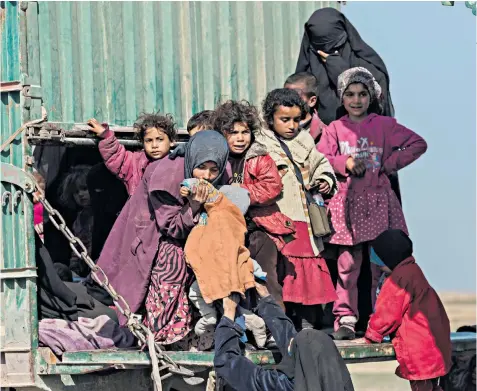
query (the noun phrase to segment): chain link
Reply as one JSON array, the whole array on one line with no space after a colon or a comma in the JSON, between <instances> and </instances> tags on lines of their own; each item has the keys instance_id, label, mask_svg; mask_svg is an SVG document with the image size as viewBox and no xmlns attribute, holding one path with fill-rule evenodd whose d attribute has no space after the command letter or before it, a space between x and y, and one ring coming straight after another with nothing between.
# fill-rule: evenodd
<instances>
[{"instance_id":1,"label":"chain link","mask_svg":"<svg viewBox=\"0 0 477 391\"><path fill-rule=\"evenodd\" d=\"M71 232L61 214L47 201L43 192L32 178L35 185L36 194L35 196L47 212L52 223L67 239L71 248L75 254L85 262L92 271L91 275L95 282L104 289L111 297L118 311L127 318L127 325L132 334L139 340L141 346L148 347L152 363L159 361L161 365L159 368L153 368L153 379L156 384L158 375L160 370L166 370L165 374L159 377L159 381L169 377L173 374L184 376L194 376L193 372L175 363L161 348L155 341L151 347L151 341L154 341L151 330L142 324L138 315L133 313L125 299L112 287L107 276L100 266L94 263L82 241ZM158 390L162 389L161 385L155 385ZM157 356L157 360L152 358Z\"/></svg>"}]
</instances>

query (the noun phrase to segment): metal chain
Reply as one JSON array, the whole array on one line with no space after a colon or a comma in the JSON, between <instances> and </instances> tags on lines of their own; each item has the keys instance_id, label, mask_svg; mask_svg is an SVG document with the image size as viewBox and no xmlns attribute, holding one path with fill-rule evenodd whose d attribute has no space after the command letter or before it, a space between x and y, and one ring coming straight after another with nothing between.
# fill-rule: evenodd
<instances>
[{"instance_id":1,"label":"metal chain","mask_svg":"<svg viewBox=\"0 0 477 391\"><path fill-rule=\"evenodd\" d=\"M156 389L161 390L162 386L156 382L166 379L174 374L185 376L195 376L193 372L175 363L161 348L154 340L151 330L142 324L138 315L133 313L125 299L112 287L107 276L100 266L96 265L89 255L85 246L80 239L73 234L66 224L65 220L58 211L47 201L43 192L34 179L30 177L35 186L36 192L40 194L37 198L47 212L52 223L67 239L71 248L75 254L85 262L92 271L91 276L111 297L116 307L127 319L127 325L132 334L137 338L142 346L148 346L153 366L153 378ZM165 374L160 376L159 371L167 370ZM159 360L161 366L157 365Z\"/></svg>"}]
</instances>

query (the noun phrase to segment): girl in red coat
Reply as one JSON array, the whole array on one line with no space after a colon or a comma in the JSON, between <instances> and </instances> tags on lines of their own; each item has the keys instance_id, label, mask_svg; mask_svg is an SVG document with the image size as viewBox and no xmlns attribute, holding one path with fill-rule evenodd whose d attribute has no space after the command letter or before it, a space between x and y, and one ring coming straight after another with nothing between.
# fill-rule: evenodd
<instances>
[{"instance_id":1,"label":"girl in red coat","mask_svg":"<svg viewBox=\"0 0 477 391\"><path fill-rule=\"evenodd\" d=\"M448 317L441 301L434 289L430 286L421 269L416 263L412 255L413 249L412 243L408 236L401 230L387 230L380 235L372 242L371 261L381 267L382 271L390 275L383 285L376 302L375 312L371 317L365 336L365 340L370 343L380 343L386 335L391 335L392 340L399 366L396 371L397 376L410 380L412 391L434 391L443 390L437 385L438 378L448 373L451 366L451 353L450 326Z\"/></svg>"},{"instance_id":2,"label":"girl in red coat","mask_svg":"<svg viewBox=\"0 0 477 391\"><path fill-rule=\"evenodd\" d=\"M278 254L276 245L267 234L270 234L278 238L294 233L293 222L280 212L275 201L282 191L282 182L277 166L264 147L254 141L254 132L258 130L260 126L259 114L256 108L245 101L228 101L215 109L214 128L225 135L229 148L229 163L225 177L228 184L234 184L248 190L250 198L249 218L247 222L249 233L247 243L252 258L256 260L267 274L267 287L274 298L283 308L282 289L278 281L277 270L277 262Z\"/></svg>"}]
</instances>

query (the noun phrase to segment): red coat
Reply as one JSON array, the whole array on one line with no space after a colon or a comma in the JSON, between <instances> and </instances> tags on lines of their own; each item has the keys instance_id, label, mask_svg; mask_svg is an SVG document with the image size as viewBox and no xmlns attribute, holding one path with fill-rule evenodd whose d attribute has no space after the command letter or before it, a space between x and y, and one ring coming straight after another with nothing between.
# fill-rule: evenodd
<instances>
[{"instance_id":1,"label":"red coat","mask_svg":"<svg viewBox=\"0 0 477 391\"><path fill-rule=\"evenodd\" d=\"M452 350L450 338L450 326L448 317L441 301L434 289L430 286L421 269L415 262L414 258L410 257L399 264L385 281L377 299L375 312L370 319L365 338L371 341L380 343L385 335L396 334L392 340L399 366L396 371L397 376L410 380L424 380L439 377L448 373L451 367L451 356Z\"/></svg>"},{"instance_id":2,"label":"red coat","mask_svg":"<svg viewBox=\"0 0 477 391\"><path fill-rule=\"evenodd\" d=\"M282 181L277 166L264 147L254 142L247 152L245 158L242 187L249 191L251 204L248 213L254 222L268 233L276 236L287 235L295 233L295 227L293 221L279 211L276 201L282 191ZM230 165L228 165L226 176L231 177ZM227 177L224 182L227 183Z\"/></svg>"}]
</instances>

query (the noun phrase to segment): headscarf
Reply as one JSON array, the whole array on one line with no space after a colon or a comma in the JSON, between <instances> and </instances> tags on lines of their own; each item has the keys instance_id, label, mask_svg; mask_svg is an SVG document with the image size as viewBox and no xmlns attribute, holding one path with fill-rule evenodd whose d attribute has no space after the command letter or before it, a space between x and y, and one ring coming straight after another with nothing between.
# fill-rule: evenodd
<instances>
[{"instance_id":1,"label":"headscarf","mask_svg":"<svg viewBox=\"0 0 477 391\"><path fill-rule=\"evenodd\" d=\"M376 254L389 269L393 270L400 263L413 255L413 244L410 238L403 231L395 229L390 229L379 235L371 244L371 246L374 250Z\"/></svg>"},{"instance_id":2,"label":"headscarf","mask_svg":"<svg viewBox=\"0 0 477 391\"><path fill-rule=\"evenodd\" d=\"M211 182L214 186L218 184L225 172L228 159L229 151L228 145L225 138L219 133L213 130L205 130L197 133L189 140L185 147L185 153L184 174L185 178L192 178L193 170L202 164L208 161L216 163L219 170L219 175Z\"/></svg>"},{"instance_id":3,"label":"headscarf","mask_svg":"<svg viewBox=\"0 0 477 391\"><path fill-rule=\"evenodd\" d=\"M368 91L370 95L370 102L377 101L382 110L382 90L379 84L371 73L366 68L360 67L356 67L347 70L340 74L338 78L338 88L337 90L341 104L343 101L343 96L346 91L351 84L360 83L364 85Z\"/></svg>"},{"instance_id":4,"label":"headscarf","mask_svg":"<svg viewBox=\"0 0 477 391\"><path fill-rule=\"evenodd\" d=\"M294 391L352 391L354 390L351 378L348 369L335 344L330 337L321 331L310 329L304 329L297 334L292 343L290 355L284 357L281 363L277 366L277 370L283 373L290 379L294 379Z\"/></svg>"},{"instance_id":5,"label":"headscarf","mask_svg":"<svg viewBox=\"0 0 477 391\"><path fill-rule=\"evenodd\" d=\"M295 72L310 72L317 78L319 87L318 96L318 113L323 122L327 125L336 119L336 111L339 106L339 100L336 92L338 75L348 68L360 66L368 69L380 83L383 91L384 107L383 115L394 116L394 110L389 92L390 78L386 67L380 56L368 45L364 42L355 28L342 13L333 8L324 8L315 11L306 23L299 56ZM340 51L339 55L346 64L344 69L340 63L340 69L336 74L336 69L333 69L334 59L336 50ZM326 65L319 59L318 50L331 54L327 61Z\"/></svg>"}]
</instances>

